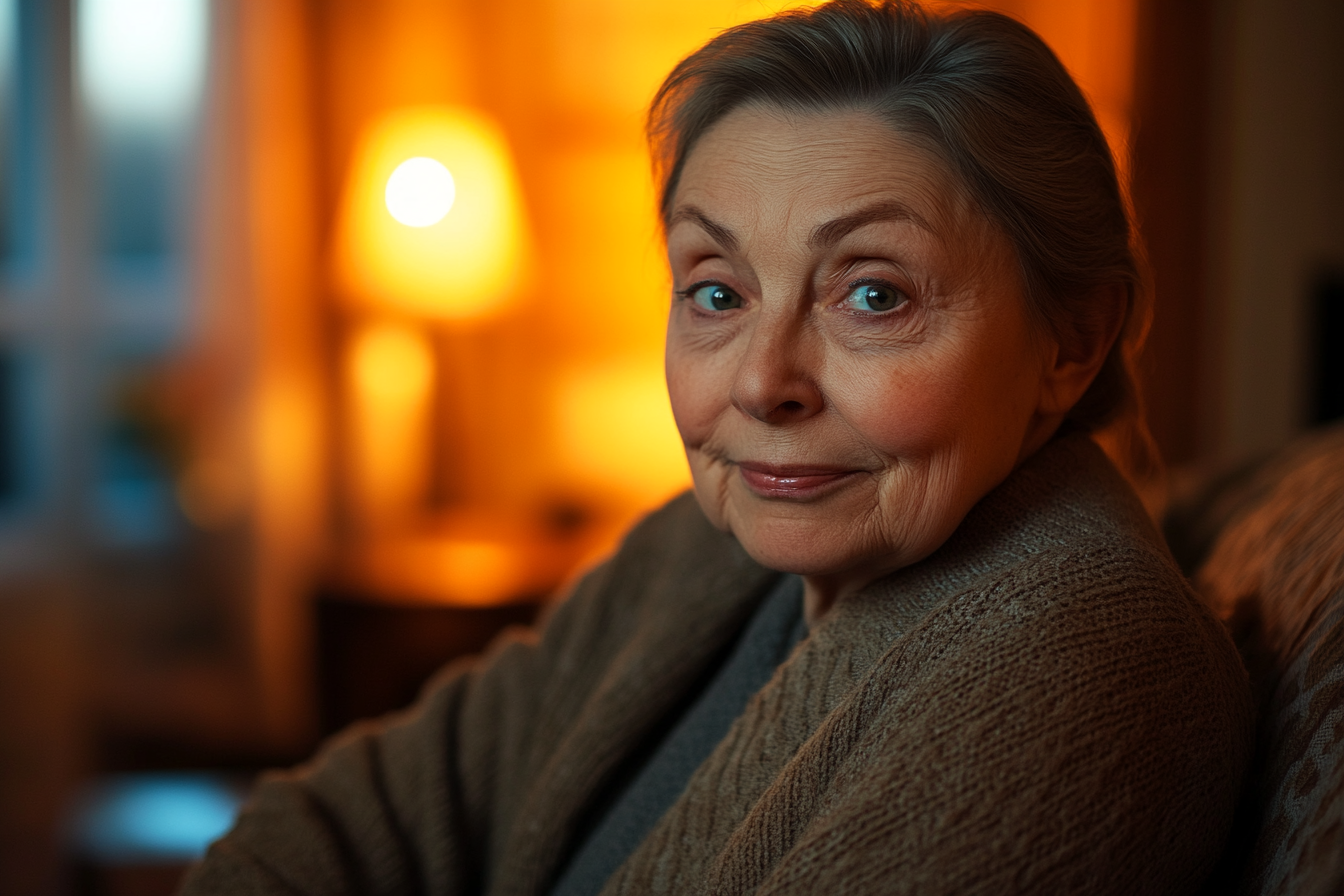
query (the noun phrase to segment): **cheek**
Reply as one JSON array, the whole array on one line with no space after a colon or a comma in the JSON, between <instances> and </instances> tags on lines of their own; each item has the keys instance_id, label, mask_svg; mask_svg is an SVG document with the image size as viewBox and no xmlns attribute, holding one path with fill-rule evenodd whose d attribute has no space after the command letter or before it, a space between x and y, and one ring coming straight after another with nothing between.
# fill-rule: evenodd
<instances>
[{"instance_id":1,"label":"cheek","mask_svg":"<svg viewBox=\"0 0 1344 896\"><path fill-rule=\"evenodd\" d=\"M924 365L870 363L849 365L850 369L841 372L828 392L834 407L875 451L889 456L913 458L935 452L940 447L953 441L961 413L961 383L928 369Z\"/></svg>"},{"instance_id":2,"label":"cheek","mask_svg":"<svg viewBox=\"0 0 1344 896\"><path fill-rule=\"evenodd\" d=\"M885 358L857 359L836 372L831 391L834 404L874 450L890 456L913 460L941 455L958 463L977 463L971 458L982 458L996 464L999 453L1016 457L1021 437L1035 410L1039 391L1039 377L1031 363L1031 350L1024 340L1014 340L1006 322L1006 338L948 343L940 347L926 346L928 351Z\"/></svg>"},{"instance_id":3,"label":"cheek","mask_svg":"<svg viewBox=\"0 0 1344 896\"><path fill-rule=\"evenodd\" d=\"M675 342L669 338L665 361L665 369L669 398L677 428L685 446L696 498L709 521L721 530L727 531L728 525L725 504L725 488L724 469L702 450L711 437L728 404L726 400L727 388L718 382L719 376L703 356L679 350Z\"/></svg>"},{"instance_id":4,"label":"cheek","mask_svg":"<svg viewBox=\"0 0 1344 896\"><path fill-rule=\"evenodd\" d=\"M665 369L669 398L675 421L683 441L689 447L698 446L706 437L720 410L719 406L723 403L719 396L727 393L718 382L719 377L714 364L707 363L707 359L685 351L669 339L665 362Z\"/></svg>"}]
</instances>

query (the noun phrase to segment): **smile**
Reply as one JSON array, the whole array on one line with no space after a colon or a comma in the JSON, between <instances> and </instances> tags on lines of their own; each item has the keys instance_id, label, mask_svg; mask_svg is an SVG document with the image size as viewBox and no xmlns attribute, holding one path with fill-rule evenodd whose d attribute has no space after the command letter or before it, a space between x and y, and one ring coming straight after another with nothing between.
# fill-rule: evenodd
<instances>
[{"instance_id":1,"label":"smile","mask_svg":"<svg viewBox=\"0 0 1344 896\"><path fill-rule=\"evenodd\" d=\"M812 466L778 466L745 462L737 464L743 481L751 491L762 497L777 499L806 500L816 499L832 492L862 471L851 469L841 469Z\"/></svg>"}]
</instances>

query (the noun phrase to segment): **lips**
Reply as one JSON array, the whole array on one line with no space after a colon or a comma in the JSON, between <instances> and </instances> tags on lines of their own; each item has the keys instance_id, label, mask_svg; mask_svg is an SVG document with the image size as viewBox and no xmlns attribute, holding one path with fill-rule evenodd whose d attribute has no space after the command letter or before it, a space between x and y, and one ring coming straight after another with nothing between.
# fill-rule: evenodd
<instances>
[{"instance_id":1,"label":"lips","mask_svg":"<svg viewBox=\"0 0 1344 896\"><path fill-rule=\"evenodd\" d=\"M799 500L814 499L829 493L862 471L820 466L780 466L740 461L738 465L742 480L751 490L762 497Z\"/></svg>"}]
</instances>

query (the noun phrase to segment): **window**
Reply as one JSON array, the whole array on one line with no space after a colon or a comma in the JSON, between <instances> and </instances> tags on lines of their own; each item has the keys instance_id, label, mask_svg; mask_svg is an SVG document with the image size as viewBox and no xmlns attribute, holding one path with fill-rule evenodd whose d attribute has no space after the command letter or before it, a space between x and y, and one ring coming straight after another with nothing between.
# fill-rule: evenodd
<instances>
[{"instance_id":1,"label":"window","mask_svg":"<svg viewBox=\"0 0 1344 896\"><path fill-rule=\"evenodd\" d=\"M111 547L136 547L172 539L176 523L171 464L160 440L142 437L148 429L139 404L126 400L181 344L190 298L184 271L189 269L192 178L208 59L209 0L0 0L0 545L47 532L63 544L82 542L67 535L89 535Z\"/></svg>"}]
</instances>

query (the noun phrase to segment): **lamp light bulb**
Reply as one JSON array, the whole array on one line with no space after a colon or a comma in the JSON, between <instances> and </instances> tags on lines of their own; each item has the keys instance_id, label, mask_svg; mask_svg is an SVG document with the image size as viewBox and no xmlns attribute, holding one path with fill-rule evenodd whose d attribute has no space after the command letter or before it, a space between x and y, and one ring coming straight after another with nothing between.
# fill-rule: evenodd
<instances>
[{"instance_id":1,"label":"lamp light bulb","mask_svg":"<svg viewBox=\"0 0 1344 896\"><path fill-rule=\"evenodd\" d=\"M385 199L387 209L394 219L407 226L419 228L432 226L444 218L452 207L457 192L452 175L444 165L434 159L426 157L414 157L404 161L392 172L386 184Z\"/></svg>"}]
</instances>

